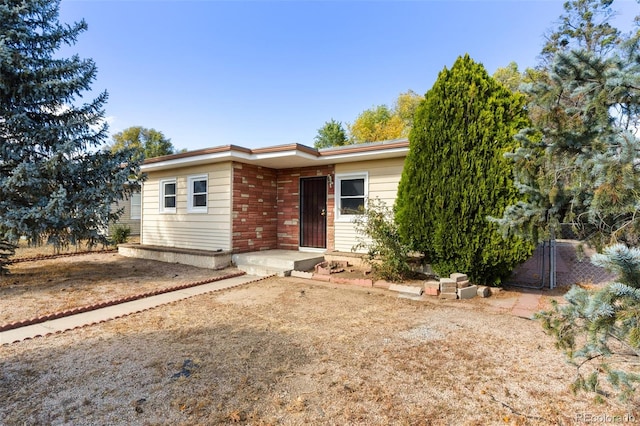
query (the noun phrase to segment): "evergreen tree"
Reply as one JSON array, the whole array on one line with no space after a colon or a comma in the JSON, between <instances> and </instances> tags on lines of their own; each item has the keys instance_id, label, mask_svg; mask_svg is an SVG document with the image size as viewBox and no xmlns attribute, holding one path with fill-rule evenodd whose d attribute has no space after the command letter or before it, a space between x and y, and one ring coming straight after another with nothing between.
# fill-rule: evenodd
<instances>
[{"instance_id":1,"label":"evergreen tree","mask_svg":"<svg viewBox=\"0 0 640 426\"><path fill-rule=\"evenodd\" d=\"M619 240L637 245L640 228L637 218L640 184L638 169L639 140L634 134L638 124L640 65L637 35L625 41L605 19L611 16L611 1L595 0L578 0L565 3L566 15L562 16L561 26L555 34L551 35L543 53L553 55L552 59L547 58L539 78L524 87L531 101L528 106L534 125L516 135L522 145L510 155L515 163L517 184L526 199L509 207L500 222L502 226L537 239L547 238L562 223L571 223L578 236L600 247Z\"/></svg>"},{"instance_id":2,"label":"evergreen tree","mask_svg":"<svg viewBox=\"0 0 640 426\"><path fill-rule=\"evenodd\" d=\"M0 2L0 243L13 243L23 235L32 243L46 241L59 248L83 240L91 244L107 241L101 233L119 215L110 211L111 204L125 196L134 187L122 185L138 170L138 164L131 160L131 151L126 150L114 153L97 149L107 136L103 107L108 95L105 91L86 104L78 102L83 92L88 90L96 75L96 66L92 60L77 57L59 58L54 55L61 46L74 44L78 35L88 28L84 20L69 26L58 22L59 1L45 0L24 0Z\"/></svg>"},{"instance_id":3,"label":"evergreen tree","mask_svg":"<svg viewBox=\"0 0 640 426\"><path fill-rule=\"evenodd\" d=\"M610 23L612 0L575 0L566 2L560 26L544 46L540 77L525 87L531 101L528 106L534 125L516 135L521 144L510 156L515 162L517 184L526 199L508 207L501 221L503 229L516 230L535 239L547 237L562 223L571 223L580 237L600 248L618 240L636 246L640 235L640 224L637 213L640 206L639 142L636 136L640 107L640 30L625 38ZM619 243L605 249L603 255L596 255L591 262L619 273L619 280L600 289L590 290L575 286L564 296L568 304L556 304L549 310L538 315L545 329L555 337L557 343L577 369L577 378L573 385L574 390L589 390L605 396L615 392L624 399L631 398L640 380L638 361L640 354L640 252Z\"/></svg>"},{"instance_id":4,"label":"evergreen tree","mask_svg":"<svg viewBox=\"0 0 640 426\"><path fill-rule=\"evenodd\" d=\"M341 122L331 119L329 122L325 122L324 126L318 130L318 133L315 138L314 147L318 149L331 147L334 146L343 146L349 143L344 129Z\"/></svg>"},{"instance_id":5,"label":"evergreen tree","mask_svg":"<svg viewBox=\"0 0 640 426\"><path fill-rule=\"evenodd\" d=\"M584 390L594 392L604 396L615 393L623 400L632 400L635 389L640 382L640 370L638 362L640 358L640 249L630 249L620 243L605 249L603 254L595 255L591 263L617 273L619 277L618 281L595 291L575 286L564 296L568 303L561 305L554 301L552 308L536 315L542 322L544 328L556 338L557 346L564 351L570 363L576 367L577 373L573 386L574 391Z\"/></svg>"},{"instance_id":6,"label":"evergreen tree","mask_svg":"<svg viewBox=\"0 0 640 426\"><path fill-rule=\"evenodd\" d=\"M483 66L466 55L458 59L450 70L444 69L416 112L413 129L410 134L410 149L400 182L396 204L396 214L400 235L413 249L423 254L439 274L448 274L455 271L467 273L472 281L482 284L498 285L515 267L530 255L533 248L531 244L513 236L503 239L497 231L496 225L486 220L488 216L501 215L506 206L517 201L518 193L512 182L512 166L503 153L514 149L513 134L528 124L523 96L512 92L489 76Z\"/></svg>"}]
</instances>

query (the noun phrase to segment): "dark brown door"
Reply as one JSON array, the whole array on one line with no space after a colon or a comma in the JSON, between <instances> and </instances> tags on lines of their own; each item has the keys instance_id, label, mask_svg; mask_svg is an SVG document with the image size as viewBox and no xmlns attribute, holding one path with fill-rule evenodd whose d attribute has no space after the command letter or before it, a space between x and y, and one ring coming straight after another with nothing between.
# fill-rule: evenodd
<instances>
[{"instance_id":1,"label":"dark brown door","mask_svg":"<svg viewBox=\"0 0 640 426\"><path fill-rule=\"evenodd\" d=\"M326 177L300 178L300 216L301 220L300 229L300 246L312 248L326 248L326 234L327 182Z\"/></svg>"}]
</instances>

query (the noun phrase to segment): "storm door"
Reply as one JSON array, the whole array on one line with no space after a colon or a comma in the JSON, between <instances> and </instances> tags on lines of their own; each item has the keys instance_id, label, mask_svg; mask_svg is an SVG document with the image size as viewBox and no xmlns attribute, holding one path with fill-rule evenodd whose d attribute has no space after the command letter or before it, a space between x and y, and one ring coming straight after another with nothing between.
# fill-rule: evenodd
<instances>
[{"instance_id":1,"label":"storm door","mask_svg":"<svg viewBox=\"0 0 640 426\"><path fill-rule=\"evenodd\" d=\"M327 186L327 177L313 177L311 178L300 178L300 246L308 248L326 248Z\"/></svg>"}]
</instances>

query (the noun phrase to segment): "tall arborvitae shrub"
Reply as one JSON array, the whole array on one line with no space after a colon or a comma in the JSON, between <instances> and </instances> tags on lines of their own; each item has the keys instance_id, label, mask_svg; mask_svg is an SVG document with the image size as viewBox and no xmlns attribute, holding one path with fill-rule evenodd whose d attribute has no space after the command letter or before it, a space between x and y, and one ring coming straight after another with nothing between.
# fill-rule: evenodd
<instances>
[{"instance_id":1,"label":"tall arborvitae shrub","mask_svg":"<svg viewBox=\"0 0 640 426\"><path fill-rule=\"evenodd\" d=\"M494 223L488 222L487 217L500 217L505 207L516 202L520 194L513 185L511 163L503 155L515 148L514 134L529 124L522 95L515 94L489 76L484 67L466 55L459 58L450 70L445 68L417 110L410 136L410 149L401 178L396 206L396 217L401 237L415 250L424 254L437 273L445 275L455 271L467 273L472 281L480 284L499 285L515 266L532 254L533 244L514 236L502 237Z\"/></svg>"}]
</instances>

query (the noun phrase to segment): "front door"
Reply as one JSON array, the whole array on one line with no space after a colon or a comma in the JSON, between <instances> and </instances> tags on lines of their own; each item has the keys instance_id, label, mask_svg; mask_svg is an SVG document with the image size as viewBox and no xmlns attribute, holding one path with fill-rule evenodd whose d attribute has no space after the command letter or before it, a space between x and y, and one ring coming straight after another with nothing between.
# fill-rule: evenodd
<instances>
[{"instance_id":1,"label":"front door","mask_svg":"<svg viewBox=\"0 0 640 426\"><path fill-rule=\"evenodd\" d=\"M310 248L326 248L327 187L327 177L313 177L311 178L300 178L300 246Z\"/></svg>"}]
</instances>

